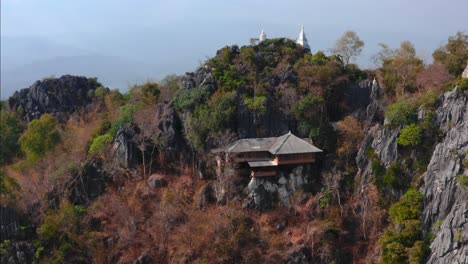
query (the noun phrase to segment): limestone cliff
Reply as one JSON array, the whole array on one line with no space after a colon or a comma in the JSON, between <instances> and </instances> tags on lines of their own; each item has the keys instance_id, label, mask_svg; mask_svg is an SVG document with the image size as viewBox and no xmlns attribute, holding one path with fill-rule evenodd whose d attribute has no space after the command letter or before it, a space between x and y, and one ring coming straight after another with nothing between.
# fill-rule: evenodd
<instances>
[{"instance_id":1,"label":"limestone cliff","mask_svg":"<svg viewBox=\"0 0 468 264\"><path fill-rule=\"evenodd\" d=\"M456 177L461 174L468 175L468 168L462 164L468 150L468 93L456 89L445 94L439 99L435 121L444 134L443 138L436 146L424 177L424 184L421 189L425 197L423 217L427 232L432 231L435 237L431 245L431 253L428 263L468 263L468 189L461 187Z\"/></svg>"},{"instance_id":2,"label":"limestone cliff","mask_svg":"<svg viewBox=\"0 0 468 264\"><path fill-rule=\"evenodd\" d=\"M54 115L61 121L65 121L69 114L76 112L83 107L91 102L91 97L88 92L95 89L100 85L96 80L78 76L65 75L59 78L52 78L37 81L29 87L16 92L9 98L8 102L11 109L16 110L22 114L24 120L29 121L39 118L42 114L47 113Z\"/></svg>"},{"instance_id":3,"label":"limestone cliff","mask_svg":"<svg viewBox=\"0 0 468 264\"><path fill-rule=\"evenodd\" d=\"M468 190L463 188L457 180L458 176L463 174L468 175L468 168L462 164L468 150L468 92L457 89L447 92L438 99L435 104L435 116L432 121L434 126L440 128L441 136L436 144L426 171L421 177L420 191L424 194L424 206L422 218L426 235L430 232L436 237L430 244L431 252L427 263L468 263ZM362 191L372 179L372 165L367 153L369 149L373 149L377 157L386 168L394 162L403 163L397 140L400 128L391 128L382 124L383 120L376 122L370 122L356 159L359 171L358 176L360 184L356 191ZM424 110L419 109L419 121L423 120L426 114ZM370 110L370 116L373 116L374 112ZM373 105L372 100L368 108Z\"/></svg>"}]
</instances>

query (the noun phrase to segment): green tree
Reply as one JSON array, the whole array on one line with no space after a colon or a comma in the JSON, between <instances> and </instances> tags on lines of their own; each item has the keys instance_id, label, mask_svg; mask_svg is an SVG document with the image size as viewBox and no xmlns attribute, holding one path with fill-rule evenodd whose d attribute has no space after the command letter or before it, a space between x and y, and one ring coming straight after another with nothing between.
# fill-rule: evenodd
<instances>
[{"instance_id":1,"label":"green tree","mask_svg":"<svg viewBox=\"0 0 468 264\"><path fill-rule=\"evenodd\" d=\"M401 263L405 263L408 257L407 256L405 248L401 243L395 242L391 242L393 243L388 244L384 249L382 260L382 263L388 264Z\"/></svg>"},{"instance_id":2,"label":"green tree","mask_svg":"<svg viewBox=\"0 0 468 264\"><path fill-rule=\"evenodd\" d=\"M344 64L349 64L350 60L354 57L358 56L361 54L364 43L359 37L356 32L352 31L346 31L342 36L342 37L337 40L333 49L333 53L342 56Z\"/></svg>"},{"instance_id":3,"label":"green tree","mask_svg":"<svg viewBox=\"0 0 468 264\"><path fill-rule=\"evenodd\" d=\"M417 219L421 212L422 203L423 199L423 195L415 189L409 189L397 203L393 204L389 210L389 215L393 223L401 223L406 220Z\"/></svg>"},{"instance_id":4,"label":"green tree","mask_svg":"<svg viewBox=\"0 0 468 264\"><path fill-rule=\"evenodd\" d=\"M43 114L40 119L37 119L30 122L27 129L24 133L19 139L20 146L22 151L26 154L27 159L32 162L36 161L49 151L53 150L56 145L60 140L60 136L57 127L58 122L56 118L48 114Z\"/></svg>"},{"instance_id":5,"label":"green tree","mask_svg":"<svg viewBox=\"0 0 468 264\"><path fill-rule=\"evenodd\" d=\"M15 197L15 192L19 190L20 188L19 186L14 179L7 175L5 171L0 171L0 197L2 201L6 201L7 199L11 199Z\"/></svg>"},{"instance_id":6,"label":"green tree","mask_svg":"<svg viewBox=\"0 0 468 264\"><path fill-rule=\"evenodd\" d=\"M391 105L386 109L385 113L385 117L389 125L395 127L401 125L408 125L416 121L417 117L417 106L405 100L402 100Z\"/></svg>"},{"instance_id":7,"label":"green tree","mask_svg":"<svg viewBox=\"0 0 468 264\"><path fill-rule=\"evenodd\" d=\"M435 50L432 55L435 61L443 64L447 66L449 73L455 76L460 76L466 66L468 59L468 34L461 32L457 32L455 36L450 36L447 43L443 46Z\"/></svg>"},{"instance_id":8,"label":"green tree","mask_svg":"<svg viewBox=\"0 0 468 264\"><path fill-rule=\"evenodd\" d=\"M318 96L314 96L310 94L295 103L293 107L293 112L295 116L298 121L298 129L301 134L308 136L312 138L319 136L324 125L326 119L325 102L323 98Z\"/></svg>"},{"instance_id":9,"label":"green tree","mask_svg":"<svg viewBox=\"0 0 468 264\"><path fill-rule=\"evenodd\" d=\"M87 233L83 232L81 222L87 211L82 206L74 206L65 199L56 211L49 210L45 216L42 225L37 230L38 239L35 244L40 248L49 250L38 250L35 257L42 263L62 263L66 260L75 263L89 263L89 254L85 253L89 251L87 244Z\"/></svg>"},{"instance_id":10,"label":"green tree","mask_svg":"<svg viewBox=\"0 0 468 264\"><path fill-rule=\"evenodd\" d=\"M416 124L411 124L401 130L399 135L397 141L398 144L404 146L416 146L420 144L421 142L422 135L422 131L420 127Z\"/></svg>"},{"instance_id":11,"label":"green tree","mask_svg":"<svg viewBox=\"0 0 468 264\"><path fill-rule=\"evenodd\" d=\"M400 200L391 206L389 211L389 215L391 222L390 226L385 230L383 235L379 242L382 246L383 250L382 259L381 263L412 263L423 263L428 252L428 248L427 243L423 241L422 225L419 219L422 207L423 195L415 189L409 189Z\"/></svg>"},{"instance_id":12,"label":"green tree","mask_svg":"<svg viewBox=\"0 0 468 264\"><path fill-rule=\"evenodd\" d=\"M325 55L323 51L319 51L313 55L310 60L311 63L315 65L322 65L326 64L327 61L329 61L329 58Z\"/></svg>"},{"instance_id":13,"label":"green tree","mask_svg":"<svg viewBox=\"0 0 468 264\"><path fill-rule=\"evenodd\" d=\"M94 139L89 148L88 153L92 155L102 154L106 148L107 145L113 140L112 135L108 134L104 134L95 138Z\"/></svg>"},{"instance_id":14,"label":"green tree","mask_svg":"<svg viewBox=\"0 0 468 264\"><path fill-rule=\"evenodd\" d=\"M8 113L6 110L2 109L0 113L0 166L7 162L11 162L14 158L20 154L20 147L18 141L21 134L24 129L24 126L22 122L16 115L12 113Z\"/></svg>"},{"instance_id":15,"label":"green tree","mask_svg":"<svg viewBox=\"0 0 468 264\"><path fill-rule=\"evenodd\" d=\"M209 146L214 144L208 140L218 138L221 134L225 133L228 129L233 127L234 118L237 107L235 96L236 96L234 92L229 92L225 93L217 93L213 95L207 105L200 105L196 108L195 112L187 124L186 135L193 148L200 151Z\"/></svg>"}]
</instances>

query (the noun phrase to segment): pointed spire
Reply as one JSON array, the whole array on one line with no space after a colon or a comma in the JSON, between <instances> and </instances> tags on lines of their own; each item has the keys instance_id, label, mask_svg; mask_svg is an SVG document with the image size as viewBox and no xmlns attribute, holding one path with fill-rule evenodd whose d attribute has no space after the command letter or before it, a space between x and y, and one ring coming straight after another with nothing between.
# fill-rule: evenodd
<instances>
[{"instance_id":1,"label":"pointed spire","mask_svg":"<svg viewBox=\"0 0 468 264\"><path fill-rule=\"evenodd\" d=\"M265 33L263 29L262 29L259 39L259 43L265 41L267 38Z\"/></svg>"},{"instance_id":2,"label":"pointed spire","mask_svg":"<svg viewBox=\"0 0 468 264\"><path fill-rule=\"evenodd\" d=\"M301 31L299 35L299 37L296 42L298 44L302 46L306 49L309 49L310 51L310 45L309 47L308 41L305 35L304 28L303 24L301 27Z\"/></svg>"}]
</instances>

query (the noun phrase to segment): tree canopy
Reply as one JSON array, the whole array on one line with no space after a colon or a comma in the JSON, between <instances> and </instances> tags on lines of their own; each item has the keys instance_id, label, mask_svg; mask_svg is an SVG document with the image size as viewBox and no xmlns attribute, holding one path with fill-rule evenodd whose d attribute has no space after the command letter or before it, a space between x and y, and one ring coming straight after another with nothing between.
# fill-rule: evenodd
<instances>
[{"instance_id":1,"label":"tree canopy","mask_svg":"<svg viewBox=\"0 0 468 264\"><path fill-rule=\"evenodd\" d=\"M60 136L57 127L57 119L49 114L43 114L40 119L34 120L29 123L27 129L24 133L19 139L20 146L22 151L26 154L27 159L30 161L35 161L42 157L43 155L52 150L55 146L60 140Z\"/></svg>"},{"instance_id":2,"label":"tree canopy","mask_svg":"<svg viewBox=\"0 0 468 264\"><path fill-rule=\"evenodd\" d=\"M342 36L342 37L337 40L333 49L333 53L342 56L343 60L345 64L349 64L349 63L352 58L360 55L364 46L364 42L360 39L356 32L352 31L346 31Z\"/></svg>"},{"instance_id":3,"label":"tree canopy","mask_svg":"<svg viewBox=\"0 0 468 264\"><path fill-rule=\"evenodd\" d=\"M443 46L434 51L432 55L435 61L446 65L450 74L457 76L461 75L468 62L468 34L461 32L457 32L455 36L450 36L447 43Z\"/></svg>"}]
</instances>

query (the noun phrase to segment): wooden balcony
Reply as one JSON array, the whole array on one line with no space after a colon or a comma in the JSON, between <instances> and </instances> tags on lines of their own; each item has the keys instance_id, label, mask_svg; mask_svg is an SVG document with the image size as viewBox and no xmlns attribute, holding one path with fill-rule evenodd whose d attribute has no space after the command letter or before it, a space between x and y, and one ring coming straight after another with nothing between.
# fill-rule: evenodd
<instances>
[{"instance_id":1,"label":"wooden balcony","mask_svg":"<svg viewBox=\"0 0 468 264\"><path fill-rule=\"evenodd\" d=\"M298 164L300 164L314 163L316 159L312 158L307 158L305 159L297 159L285 160L279 159L281 160L274 160L276 161L278 165Z\"/></svg>"},{"instance_id":2,"label":"wooden balcony","mask_svg":"<svg viewBox=\"0 0 468 264\"><path fill-rule=\"evenodd\" d=\"M276 171L252 171L251 173L251 177L265 177L276 176Z\"/></svg>"}]
</instances>

